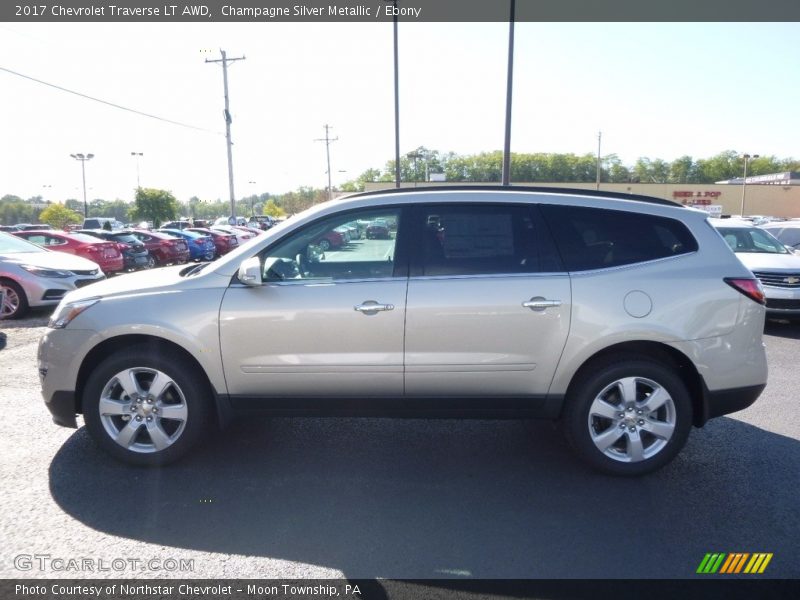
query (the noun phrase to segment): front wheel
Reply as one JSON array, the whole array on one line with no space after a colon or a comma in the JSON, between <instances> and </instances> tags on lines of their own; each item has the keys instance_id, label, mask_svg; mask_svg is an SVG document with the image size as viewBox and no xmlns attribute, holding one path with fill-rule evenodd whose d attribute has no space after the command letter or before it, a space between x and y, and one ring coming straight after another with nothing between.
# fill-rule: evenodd
<instances>
[{"instance_id":1,"label":"front wheel","mask_svg":"<svg viewBox=\"0 0 800 600\"><path fill-rule=\"evenodd\" d=\"M89 432L99 445L117 459L136 465L159 465L171 462L183 456L210 428L211 403L207 389L199 383L194 368L188 361L140 346L119 352L106 359L93 371L84 390L82 404L85 423Z\"/></svg>"},{"instance_id":2,"label":"front wheel","mask_svg":"<svg viewBox=\"0 0 800 600\"><path fill-rule=\"evenodd\" d=\"M4 293L2 296L3 300L0 306L0 319L16 319L22 317L28 310L29 306L26 294L22 288L15 282L9 279L0 279L0 287Z\"/></svg>"},{"instance_id":3,"label":"front wheel","mask_svg":"<svg viewBox=\"0 0 800 600\"><path fill-rule=\"evenodd\" d=\"M659 469L672 460L684 446L691 428L692 418L691 402L685 385L673 370L659 363L632 357L600 363L578 381L567 397L564 412L564 430L568 441L579 457L597 469L612 475L642 475Z\"/></svg>"}]
</instances>

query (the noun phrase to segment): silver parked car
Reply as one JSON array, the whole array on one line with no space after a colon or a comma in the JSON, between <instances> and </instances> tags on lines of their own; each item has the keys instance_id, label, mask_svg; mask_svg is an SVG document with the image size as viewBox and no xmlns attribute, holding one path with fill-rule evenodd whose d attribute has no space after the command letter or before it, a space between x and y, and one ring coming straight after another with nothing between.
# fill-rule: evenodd
<instances>
[{"instance_id":1,"label":"silver parked car","mask_svg":"<svg viewBox=\"0 0 800 600\"><path fill-rule=\"evenodd\" d=\"M105 275L96 263L81 257L48 250L38 245L10 234L0 232L0 289L3 293L4 298L0 308L0 319L13 319L21 317L27 312L29 307L56 306L68 292L103 279Z\"/></svg>"},{"instance_id":2,"label":"silver parked car","mask_svg":"<svg viewBox=\"0 0 800 600\"><path fill-rule=\"evenodd\" d=\"M793 220L789 221L774 221L758 225L767 231L785 245L797 253L800 252L800 220Z\"/></svg>"},{"instance_id":3,"label":"silver parked car","mask_svg":"<svg viewBox=\"0 0 800 600\"><path fill-rule=\"evenodd\" d=\"M766 300L766 312L769 317L786 318L800 318L800 257L770 233L770 229L753 226L750 222L731 219L715 219L711 221L740 260L760 281L764 289Z\"/></svg>"},{"instance_id":4,"label":"silver parked car","mask_svg":"<svg viewBox=\"0 0 800 600\"><path fill-rule=\"evenodd\" d=\"M124 276L69 294L59 305L39 346L39 366L44 398L57 424L75 427L78 413L99 445L119 459L136 464L161 464L177 459L208 434L209 428L239 414L326 415L346 414L415 416L538 417L559 420L575 452L593 467L612 474L639 475L664 466L682 449L692 426L751 405L766 385L767 368L762 336L765 312L762 287L708 223L706 214L664 200L593 192L527 188L438 188L367 193L320 204L213 263ZM396 223L388 239L367 239L346 251L324 252L314 243L325 233L347 222Z\"/></svg>"}]
</instances>

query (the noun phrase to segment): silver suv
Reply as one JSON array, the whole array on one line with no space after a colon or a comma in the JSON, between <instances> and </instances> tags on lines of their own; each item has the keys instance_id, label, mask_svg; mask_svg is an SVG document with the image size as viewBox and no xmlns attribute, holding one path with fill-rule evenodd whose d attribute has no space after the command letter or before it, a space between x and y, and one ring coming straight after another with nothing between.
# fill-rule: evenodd
<instances>
[{"instance_id":1,"label":"silver suv","mask_svg":"<svg viewBox=\"0 0 800 600\"><path fill-rule=\"evenodd\" d=\"M112 279L70 293L57 308L39 348L39 368L45 401L58 424L75 427L78 412L98 444L119 459L136 464L162 464L180 457L214 427L240 414L514 417L559 419L570 445L588 464L610 474L639 475L666 465L683 447L692 426L751 405L766 385L767 368L762 336L765 313L762 287L709 224L706 214L658 199L571 190L482 187L364 193L313 207L211 264L170 268ZM387 236L343 242L337 228L351 222L386 222Z\"/></svg>"}]
</instances>

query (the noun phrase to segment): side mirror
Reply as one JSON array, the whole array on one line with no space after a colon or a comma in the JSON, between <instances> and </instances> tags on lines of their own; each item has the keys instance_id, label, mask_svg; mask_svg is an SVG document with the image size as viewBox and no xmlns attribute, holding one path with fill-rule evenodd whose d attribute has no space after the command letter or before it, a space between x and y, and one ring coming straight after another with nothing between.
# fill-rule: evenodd
<instances>
[{"instance_id":1,"label":"side mirror","mask_svg":"<svg viewBox=\"0 0 800 600\"><path fill-rule=\"evenodd\" d=\"M238 278L240 282L248 286L257 287L261 286L263 282L262 279L261 265L259 257L255 256L247 259L241 263L238 272Z\"/></svg>"}]
</instances>

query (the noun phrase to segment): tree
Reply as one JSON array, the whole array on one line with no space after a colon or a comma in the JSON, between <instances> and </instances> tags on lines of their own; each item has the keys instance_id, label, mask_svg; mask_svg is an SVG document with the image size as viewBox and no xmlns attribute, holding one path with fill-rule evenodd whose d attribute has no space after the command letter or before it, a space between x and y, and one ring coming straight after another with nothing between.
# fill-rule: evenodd
<instances>
[{"instance_id":1,"label":"tree","mask_svg":"<svg viewBox=\"0 0 800 600\"><path fill-rule=\"evenodd\" d=\"M164 221L176 218L179 208L178 202L171 192L164 190L149 188L138 188L136 194L135 204L131 215L136 219L141 219L152 221L156 228Z\"/></svg>"},{"instance_id":2,"label":"tree","mask_svg":"<svg viewBox=\"0 0 800 600\"><path fill-rule=\"evenodd\" d=\"M69 224L80 224L83 220L82 215L77 213L63 205L59 204L52 204L44 209L39 216L39 220L57 229L65 230Z\"/></svg>"},{"instance_id":3,"label":"tree","mask_svg":"<svg viewBox=\"0 0 800 600\"><path fill-rule=\"evenodd\" d=\"M274 217L282 217L286 215L286 212L280 207L276 203L274 199L269 199L263 209L263 214Z\"/></svg>"},{"instance_id":4,"label":"tree","mask_svg":"<svg viewBox=\"0 0 800 600\"><path fill-rule=\"evenodd\" d=\"M363 172L357 179L346 182L340 186L340 190L347 192L357 192L364 191L366 182L373 182L378 181L381 176L381 173L379 169L370 168Z\"/></svg>"},{"instance_id":5,"label":"tree","mask_svg":"<svg viewBox=\"0 0 800 600\"><path fill-rule=\"evenodd\" d=\"M736 151L728 150L708 159L701 159L697 161L697 168L699 172L700 183L712 183L718 181L731 179L742 176L744 164L742 159Z\"/></svg>"},{"instance_id":6,"label":"tree","mask_svg":"<svg viewBox=\"0 0 800 600\"><path fill-rule=\"evenodd\" d=\"M694 183L696 178L696 169L692 157L688 156L682 156L671 163L669 167L669 178L671 183Z\"/></svg>"}]
</instances>

